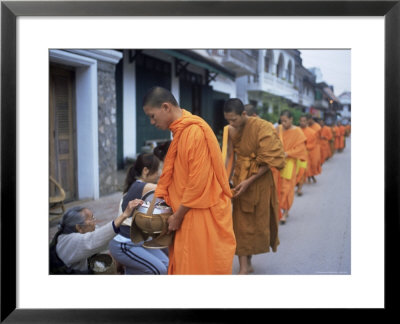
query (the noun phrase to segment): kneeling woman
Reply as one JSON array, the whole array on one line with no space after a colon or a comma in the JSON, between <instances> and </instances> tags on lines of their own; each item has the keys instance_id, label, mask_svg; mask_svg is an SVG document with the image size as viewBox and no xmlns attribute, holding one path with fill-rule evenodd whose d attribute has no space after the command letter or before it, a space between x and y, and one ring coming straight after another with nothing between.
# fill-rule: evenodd
<instances>
[{"instance_id":1,"label":"kneeling woman","mask_svg":"<svg viewBox=\"0 0 400 324\"><path fill-rule=\"evenodd\" d=\"M162 250L156 249L147 249L142 246L143 242L133 243L130 238L130 224L123 223L120 228L120 233L114 239L110 241L109 248L110 252L116 261L124 266L125 270L125 274L167 274L169 260L166 254ZM120 213L127 207L129 201L133 199L139 199L148 192L155 189L161 173L161 164L159 159L153 154L140 154L137 158L135 163L129 169L125 181L122 200L121 198Z\"/></svg>"},{"instance_id":2,"label":"kneeling woman","mask_svg":"<svg viewBox=\"0 0 400 324\"><path fill-rule=\"evenodd\" d=\"M106 250L109 242L119 232L119 228L123 221L127 219L132 214L134 209L143 203L141 199L136 199L127 203L127 208L116 219L109 223L96 229L95 225L96 221L91 210L87 208L78 206L68 209L65 213L59 225L59 229L50 244L50 274L87 274L91 273L88 264L88 258L97 253Z\"/></svg>"}]
</instances>

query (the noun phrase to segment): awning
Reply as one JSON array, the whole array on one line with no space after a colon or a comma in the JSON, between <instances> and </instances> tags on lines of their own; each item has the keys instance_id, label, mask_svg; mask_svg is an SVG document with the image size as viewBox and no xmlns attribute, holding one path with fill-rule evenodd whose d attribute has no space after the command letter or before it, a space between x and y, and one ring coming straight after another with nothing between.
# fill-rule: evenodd
<instances>
[{"instance_id":1,"label":"awning","mask_svg":"<svg viewBox=\"0 0 400 324\"><path fill-rule=\"evenodd\" d=\"M201 55L191 51L187 50L182 50L162 49L161 51L165 53L178 59L183 60L191 64L205 69L211 72L223 75L231 79L231 80L235 80L235 73L234 73L219 65L206 59L206 58Z\"/></svg>"}]
</instances>

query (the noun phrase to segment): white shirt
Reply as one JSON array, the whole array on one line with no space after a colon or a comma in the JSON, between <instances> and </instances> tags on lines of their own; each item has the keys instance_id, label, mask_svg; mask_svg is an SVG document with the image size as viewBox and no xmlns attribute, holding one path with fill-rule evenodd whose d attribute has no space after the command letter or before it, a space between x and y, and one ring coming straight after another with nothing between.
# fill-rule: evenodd
<instances>
[{"instance_id":1,"label":"white shirt","mask_svg":"<svg viewBox=\"0 0 400 324\"><path fill-rule=\"evenodd\" d=\"M116 235L112 226L112 222L109 223L96 229L92 232L88 232L83 234L79 233L61 234L58 238L56 249L57 254L62 261L68 266L76 270L84 271L88 269L87 258L97 253L107 250L109 241Z\"/></svg>"}]
</instances>

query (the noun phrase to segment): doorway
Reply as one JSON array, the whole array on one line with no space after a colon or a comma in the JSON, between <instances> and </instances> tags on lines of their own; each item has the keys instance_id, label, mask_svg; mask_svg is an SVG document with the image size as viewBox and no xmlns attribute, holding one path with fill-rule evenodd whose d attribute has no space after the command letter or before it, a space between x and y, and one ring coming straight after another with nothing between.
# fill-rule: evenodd
<instances>
[{"instance_id":1,"label":"doorway","mask_svg":"<svg viewBox=\"0 0 400 324\"><path fill-rule=\"evenodd\" d=\"M75 115L75 72L73 68L54 64L50 64L49 102L49 172L61 185L65 191L66 195L66 201L70 201L76 199L76 154L75 150L76 144ZM50 191L50 195L55 194Z\"/></svg>"}]
</instances>

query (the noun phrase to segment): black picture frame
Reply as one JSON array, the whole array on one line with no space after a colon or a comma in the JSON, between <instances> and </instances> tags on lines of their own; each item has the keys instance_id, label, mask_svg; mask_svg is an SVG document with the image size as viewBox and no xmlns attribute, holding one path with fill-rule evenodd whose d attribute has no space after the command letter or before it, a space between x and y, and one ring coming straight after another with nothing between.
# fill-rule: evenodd
<instances>
[{"instance_id":1,"label":"black picture frame","mask_svg":"<svg viewBox=\"0 0 400 324\"><path fill-rule=\"evenodd\" d=\"M392 263L392 257L397 259L399 242L398 237L400 227L399 216L399 194L398 185L400 177L398 169L400 150L399 143L400 75L400 1L320 1L146 1L89 1L85 2L43 1L1 1L1 193L1 322L10 323L80 323L99 322L104 323L115 322L119 323L172 322L235 322L239 311L245 313L252 311L251 318L268 315L265 310L251 310L209 309L205 312L201 309L40 309L16 309L16 189L16 53L16 20L18 16L385 16L385 122L385 204L385 311L396 310L395 297L398 280L397 268ZM371 174L365 176L373 176L373 166L371 166Z\"/></svg>"}]
</instances>

